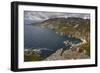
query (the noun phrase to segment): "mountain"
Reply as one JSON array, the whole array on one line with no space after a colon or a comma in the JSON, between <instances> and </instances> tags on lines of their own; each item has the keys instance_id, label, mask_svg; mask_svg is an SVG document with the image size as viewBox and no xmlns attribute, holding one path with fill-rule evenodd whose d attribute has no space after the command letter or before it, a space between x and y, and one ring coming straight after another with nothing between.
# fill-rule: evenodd
<instances>
[{"instance_id":1,"label":"mountain","mask_svg":"<svg viewBox=\"0 0 100 73\"><path fill-rule=\"evenodd\" d=\"M85 49L87 53L85 54L90 55L90 19L86 19L73 17L69 17L67 18L54 18L46 20L40 23L39 26L42 28L46 28L54 30L57 34L62 36L66 35L70 37L81 39L85 40L87 42L76 47L74 48L78 48L77 47L83 49L84 50Z\"/></svg>"},{"instance_id":2,"label":"mountain","mask_svg":"<svg viewBox=\"0 0 100 73\"><path fill-rule=\"evenodd\" d=\"M39 26L43 28L48 28L53 30L57 33L61 34L62 35L69 35L77 38L81 38L79 37L86 39L88 42L89 40L90 33L89 35L90 31L90 19L77 18L73 17L69 17L67 18L54 18L46 20L40 23Z\"/></svg>"}]
</instances>

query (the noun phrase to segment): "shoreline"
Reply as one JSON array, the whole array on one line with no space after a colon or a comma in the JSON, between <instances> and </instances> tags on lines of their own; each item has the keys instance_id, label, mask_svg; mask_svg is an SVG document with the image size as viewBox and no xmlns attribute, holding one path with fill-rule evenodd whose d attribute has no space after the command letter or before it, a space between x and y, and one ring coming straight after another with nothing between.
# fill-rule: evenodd
<instances>
[{"instance_id":1,"label":"shoreline","mask_svg":"<svg viewBox=\"0 0 100 73\"><path fill-rule=\"evenodd\" d=\"M83 41L79 43L74 45L72 43L72 47L75 46L73 47L77 46L87 43L87 41L86 40L81 38L80 40Z\"/></svg>"}]
</instances>

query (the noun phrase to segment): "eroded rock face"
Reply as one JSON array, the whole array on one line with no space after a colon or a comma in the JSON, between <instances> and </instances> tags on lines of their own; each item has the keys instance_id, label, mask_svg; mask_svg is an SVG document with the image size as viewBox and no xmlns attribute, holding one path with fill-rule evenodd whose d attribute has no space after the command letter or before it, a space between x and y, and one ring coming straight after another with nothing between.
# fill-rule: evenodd
<instances>
[{"instance_id":1,"label":"eroded rock face","mask_svg":"<svg viewBox=\"0 0 100 73\"><path fill-rule=\"evenodd\" d=\"M64 60L77 59L88 59L89 57L90 56L86 55L84 51L80 53L80 52L76 50L74 51L70 50L72 49L67 50L66 49L62 55L61 54L61 53L63 49L62 48L58 50L54 53L45 59L44 58L45 61L56 60Z\"/></svg>"},{"instance_id":2,"label":"eroded rock face","mask_svg":"<svg viewBox=\"0 0 100 73\"><path fill-rule=\"evenodd\" d=\"M57 31L55 32L61 35L68 35L73 37L80 38L80 37L86 40L86 41L90 41L90 37L89 39L90 35L90 19L86 19L71 17L67 18L55 18L46 20L41 23L40 24L41 27L47 28Z\"/></svg>"}]
</instances>

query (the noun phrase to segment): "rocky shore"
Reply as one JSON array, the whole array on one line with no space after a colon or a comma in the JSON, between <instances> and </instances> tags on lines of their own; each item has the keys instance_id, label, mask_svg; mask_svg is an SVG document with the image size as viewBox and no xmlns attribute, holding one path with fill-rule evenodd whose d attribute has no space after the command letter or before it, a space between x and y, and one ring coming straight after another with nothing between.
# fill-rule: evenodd
<instances>
[{"instance_id":1,"label":"rocky shore","mask_svg":"<svg viewBox=\"0 0 100 73\"><path fill-rule=\"evenodd\" d=\"M72 45L70 49L69 50L65 50L63 53L62 52L63 50L63 48L59 49L54 53L45 59L44 58L45 61L56 60L64 60L77 59L89 59L90 57L86 54L86 50L84 49L82 49L79 47L78 46L82 45L86 43L87 43L84 39L80 39L83 41L81 43L77 44L70 44ZM65 44L68 44L66 43L68 42L64 41ZM62 54L61 56L61 52Z\"/></svg>"},{"instance_id":2,"label":"rocky shore","mask_svg":"<svg viewBox=\"0 0 100 73\"><path fill-rule=\"evenodd\" d=\"M65 50L63 54L61 55L60 55L63 49L61 49L63 48L59 49L54 53L45 59L44 60L44 61L57 60L64 60L77 59L89 59L89 56L85 54L87 52L83 51L85 52L79 52L79 50L78 49L74 50L70 49L69 50Z\"/></svg>"}]
</instances>

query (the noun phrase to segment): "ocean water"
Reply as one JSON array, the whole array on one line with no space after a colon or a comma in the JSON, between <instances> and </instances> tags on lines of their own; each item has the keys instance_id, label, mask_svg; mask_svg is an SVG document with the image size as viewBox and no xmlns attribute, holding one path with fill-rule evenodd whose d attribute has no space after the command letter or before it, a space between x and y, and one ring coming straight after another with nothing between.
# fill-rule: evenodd
<instances>
[{"instance_id":1,"label":"ocean water","mask_svg":"<svg viewBox=\"0 0 100 73\"><path fill-rule=\"evenodd\" d=\"M67 41L71 41L71 42L76 44L81 42L81 40L79 39L73 38L66 36L61 36L57 34L56 33L56 32L50 29L42 28L41 28L37 26L26 24L25 23L24 30L24 48L27 49L39 49L43 52L40 54L44 56L45 54L45 56L51 54L57 50L61 48L69 49L70 45L69 47L64 44L64 41L69 40ZM47 50L41 50L44 48L49 49Z\"/></svg>"}]
</instances>

